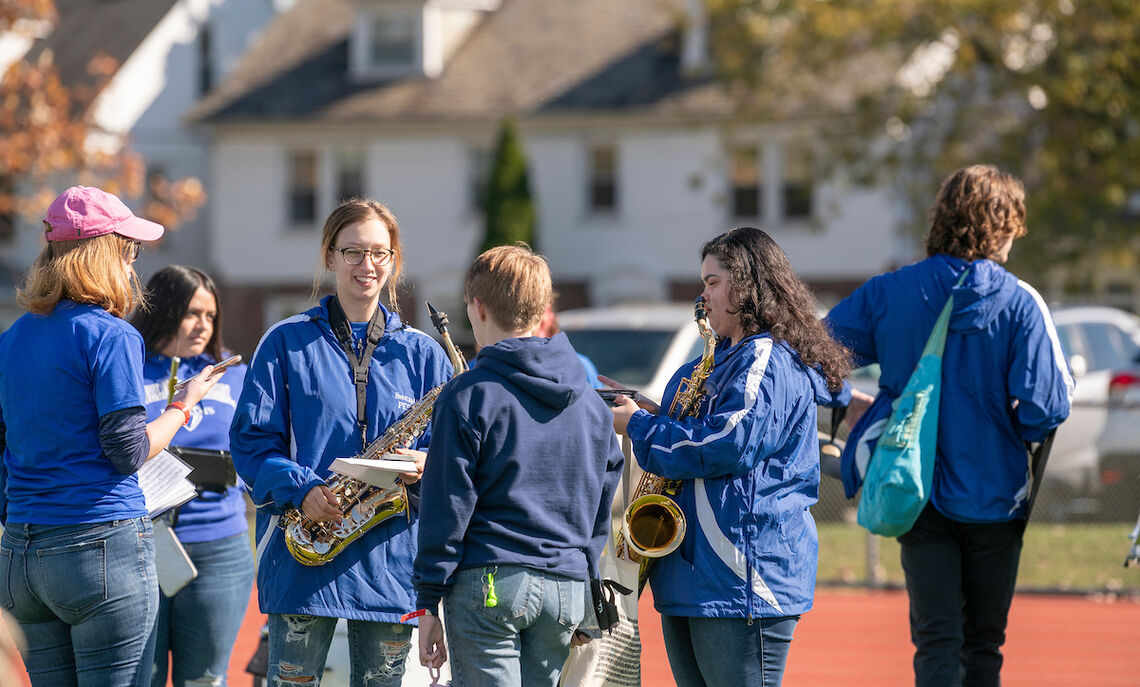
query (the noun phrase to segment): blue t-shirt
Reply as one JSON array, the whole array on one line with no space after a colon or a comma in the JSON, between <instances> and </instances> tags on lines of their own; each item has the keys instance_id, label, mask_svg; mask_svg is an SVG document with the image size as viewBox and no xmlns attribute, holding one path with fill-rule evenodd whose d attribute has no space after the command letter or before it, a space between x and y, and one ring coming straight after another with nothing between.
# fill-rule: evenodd
<instances>
[{"instance_id":1,"label":"blue t-shirt","mask_svg":"<svg viewBox=\"0 0 1140 687\"><path fill-rule=\"evenodd\" d=\"M49 316L25 314L0 336L0 405L7 430L7 445L3 458L6 470L7 522L52 525L91 523L146 516L145 500L135 475L122 475L104 454L99 441L99 417L111 412L144 405L142 388L143 342L141 335L126 322L97 306L62 300Z\"/></svg>"},{"instance_id":2,"label":"blue t-shirt","mask_svg":"<svg viewBox=\"0 0 1140 687\"><path fill-rule=\"evenodd\" d=\"M229 451L229 429L248 366L241 364L228 368L202 401L191 409L191 421L179 430L170 445ZM179 508L175 532L183 543L211 541L236 535L248 530L245 499L242 486L232 486L224 492L204 491L196 498ZM171 358L161 355L152 355L147 358L144 370L146 406L148 421L156 419L167 408ZM177 379L187 379L217 361L207 353L181 360L177 373Z\"/></svg>"}]
</instances>

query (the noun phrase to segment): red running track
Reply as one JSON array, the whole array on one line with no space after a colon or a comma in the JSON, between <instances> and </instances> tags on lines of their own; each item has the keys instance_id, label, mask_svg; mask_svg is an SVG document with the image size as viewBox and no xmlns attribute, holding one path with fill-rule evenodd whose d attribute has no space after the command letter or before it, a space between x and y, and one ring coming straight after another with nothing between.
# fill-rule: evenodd
<instances>
[{"instance_id":1,"label":"red running track","mask_svg":"<svg viewBox=\"0 0 1140 687\"><path fill-rule=\"evenodd\" d=\"M1011 611L1002 680L1005 687L1068 687L1077 683L1104 687L1134 687L1140 684L1137 650L1140 645L1140 600L1109 600L1092 597L1017 594ZM912 684L911 657L905 592L894 591L839 590L826 588L817 590L814 609L798 624L783 683L788 687L905 687ZM669 687L673 685L661 638L660 625L648 591L640 602L643 644L642 683L645 687ZM229 678L230 687L250 687L253 679L243 671L257 644L264 617L258 612L254 594L231 659Z\"/></svg>"}]
</instances>

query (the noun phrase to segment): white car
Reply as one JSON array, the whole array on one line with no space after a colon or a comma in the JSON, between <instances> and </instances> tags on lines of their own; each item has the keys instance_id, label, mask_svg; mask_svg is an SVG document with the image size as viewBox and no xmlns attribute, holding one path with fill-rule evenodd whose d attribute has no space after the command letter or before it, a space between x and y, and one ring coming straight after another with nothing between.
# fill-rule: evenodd
<instances>
[{"instance_id":1,"label":"white car","mask_svg":"<svg viewBox=\"0 0 1140 687\"><path fill-rule=\"evenodd\" d=\"M560 327L578 353L590 358L600 373L642 393L656 402L660 401L666 385L674 373L682 364L701 355L704 346L695 323L693 306L682 304L647 304L563 311L558 316Z\"/></svg>"},{"instance_id":2,"label":"white car","mask_svg":"<svg viewBox=\"0 0 1140 687\"><path fill-rule=\"evenodd\" d=\"M1053 480L1073 490L1071 508L1073 515L1093 515L1099 509L1096 502L1100 485L1099 472L1101 451L1106 444L1121 440L1104 435L1107 429L1109 388L1114 371L1132 366L1140 350L1140 319L1126 311L1104 306L1071 306L1052 309L1060 340L1075 381L1072 410L1070 416L1058 430L1042 486L1043 494ZM1119 427L1115 433L1134 448L1140 440L1140 426L1133 421L1129 426Z\"/></svg>"},{"instance_id":3,"label":"white car","mask_svg":"<svg viewBox=\"0 0 1140 687\"><path fill-rule=\"evenodd\" d=\"M1100 306L1077 306L1054 310L1058 332L1076 382L1072 415L1059 429L1050 462L1061 461L1059 467L1082 467L1085 489L1080 496L1094 504L1087 514L1116 519L1133 519L1140 508L1140 492L1134 491L1140 481L1136 473L1137 456L1140 452L1140 384L1136 382L1140 340L1140 318L1123 310Z\"/></svg>"}]
</instances>

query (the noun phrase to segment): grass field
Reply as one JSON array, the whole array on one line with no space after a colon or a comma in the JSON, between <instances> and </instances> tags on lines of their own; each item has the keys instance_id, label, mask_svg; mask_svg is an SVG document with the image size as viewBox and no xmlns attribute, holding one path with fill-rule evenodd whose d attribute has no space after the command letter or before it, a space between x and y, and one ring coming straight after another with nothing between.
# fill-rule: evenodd
<instances>
[{"instance_id":1,"label":"grass field","mask_svg":"<svg viewBox=\"0 0 1140 687\"><path fill-rule=\"evenodd\" d=\"M1018 579L1018 590L1031 590L1117 594L1140 596L1140 567L1123 568L1123 561L1129 549L1130 524L1059 524L1044 523L1031 525L1027 530ZM840 523L822 523L818 525L820 536L818 584L868 584L868 534L859 526ZM877 543L879 561L873 574L881 585L902 586L904 581L899 558L899 546L896 540L873 536L871 541Z\"/></svg>"}]
</instances>

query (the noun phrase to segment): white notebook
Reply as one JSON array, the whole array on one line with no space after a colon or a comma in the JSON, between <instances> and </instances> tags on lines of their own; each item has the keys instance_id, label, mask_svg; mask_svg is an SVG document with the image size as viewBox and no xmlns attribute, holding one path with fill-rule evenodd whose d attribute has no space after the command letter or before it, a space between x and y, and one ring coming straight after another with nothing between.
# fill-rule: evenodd
<instances>
[{"instance_id":1,"label":"white notebook","mask_svg":"<svg viewBox=\"0 0 1140 687\"><path fill-rule=\"evenodd\" d=\"M332 471L341 474L363 481L374 486L385 487L392 486L398 478L399 474L407 472L413 473L417 471L415 462L397 454L387 454L379 459L345 458L335 459L330 467Z\"/></svg>"},{"instance_id":2,"label":"white notebook","mask_svg":"<svg viewBox=\"0 0 1140 687\"><path fill-rule=\"evenodd\" d=\"M181 505L197 496L197 492L192 483L186 477L193 471L192 467L168 451L164 450L157 455L144 463L137 473L138 482L144 494L147 509L152 519L170 509Z\"/></svg>"}]
</instances>

